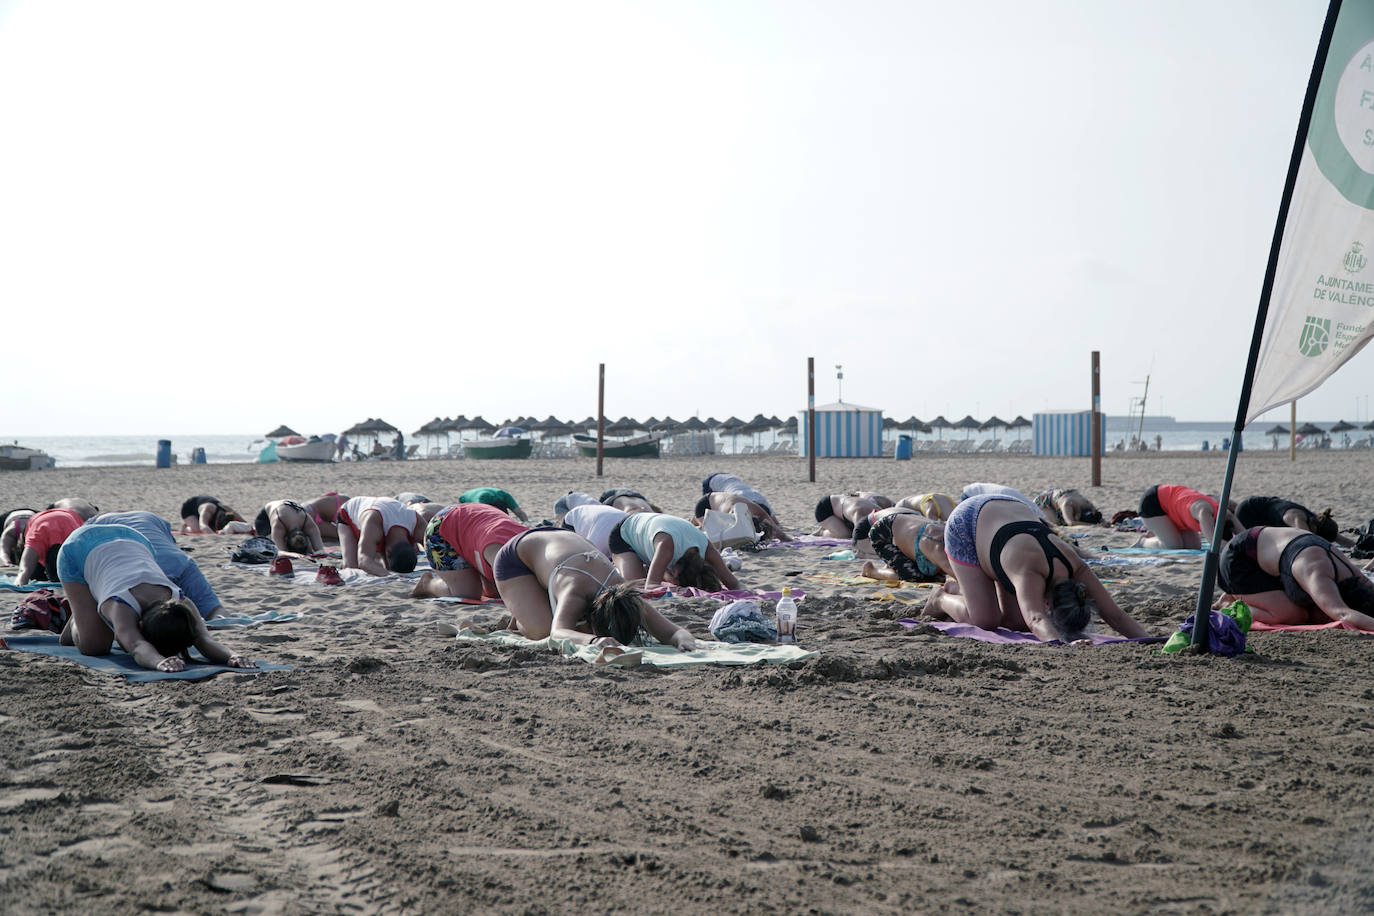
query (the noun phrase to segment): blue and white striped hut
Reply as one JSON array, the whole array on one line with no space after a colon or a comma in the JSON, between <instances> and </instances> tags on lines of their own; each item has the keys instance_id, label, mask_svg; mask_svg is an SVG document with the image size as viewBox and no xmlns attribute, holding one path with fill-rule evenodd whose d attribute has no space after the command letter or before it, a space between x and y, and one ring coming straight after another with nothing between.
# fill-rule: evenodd
<instances>
[{"instance_id":1,"label":"blue and white striped hut","mask_svg":"<svg viewBox=\"0 0 1374 916\"><path fill-rule=\"evenodd\" d=\"M1033 414L1033 432L1034 454L1038 456L1091 456L1091 424L1092 412L1088 410L1076 411L1047 411ZM1101 434L1105 445L1105 421L1102 425Z\"/></svg>"},{"instance_id":2,"label":"blue and white striped hut","mask_svg":"<svg viewBox=\"0 0 1374 916\"><path fill-rule=\"evenodd\" d=\"M816 457L882 457L882 410L841 402L815 407L816 427ZM804 410L799 413L799 455L807 456L809 443L808 412Z\"/></svg>"}]
</instances>

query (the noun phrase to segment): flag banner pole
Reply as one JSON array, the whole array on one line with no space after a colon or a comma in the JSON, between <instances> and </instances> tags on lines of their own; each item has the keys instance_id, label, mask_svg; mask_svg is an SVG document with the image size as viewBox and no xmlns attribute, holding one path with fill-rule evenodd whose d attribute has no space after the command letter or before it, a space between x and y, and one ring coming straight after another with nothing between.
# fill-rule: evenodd
<instances>
[{"instance_id":1,"label":"flag banner pole","mask_svg":"<svg viewBox=\"0 0 1374 916\"><path fill-rule=\"evenodd\" d=\"M1270 305L1294 191L1307 146L1312 117L1341 7L1341 0L1332 0L1325 20L1305 95L1280 205L1263 283L1222 486L1209 547L1204 559L1203 573L1196 604L1192 645L1198 651L1207 651L1210 643L1210 608L1216 580L1222 536L1229 513L1230 494L1244 426L1247 418ZM1301 347L1309 349L1305 336ZM1280 400L1289 400L1291 396L1285 395Z\"/></svg>"}]
</instances>

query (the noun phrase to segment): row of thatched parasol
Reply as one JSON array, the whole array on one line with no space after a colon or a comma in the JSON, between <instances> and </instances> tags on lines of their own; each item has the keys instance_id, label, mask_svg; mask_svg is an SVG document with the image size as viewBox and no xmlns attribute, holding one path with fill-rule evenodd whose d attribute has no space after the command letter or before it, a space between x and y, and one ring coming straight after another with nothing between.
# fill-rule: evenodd
<instances>
[{"instance_id":1,"label":"row of thatched parasol","mask_svg":"<svg viewBox=\"0 0 1374 916\"><path fill-rule=\"evenodd\" d=\"M1341 419L1327 431L1310 422L1298 427L1296 431L1297 435L1321 435L1328 432L1337 433L1358 429L1367 430L1374 430L1374 420L1362 426L1357 426ZM1290 429L1280 423L1265 431L1265 436L1290 435Z\"/></svg>"},{"instance_id":2,"label":"row of thatched parasol","mask_svg":"<svg viewBox=\"0 0 1374 916\"><path fill-rule=\"evenodd\" d=\"M667 416L662 419L652 417L642 421L623 416L606 424L606 432L619 435L637 432L720 431L729 434L751 434L777 430L785 434L795 434L799 425L796 415L783 420L776 416L757 415L747 422L732 416L723 421L693 417L681 422ZM411 436L434 436L468 432L489 433L498 429L513 428L525 432L537 432L549 436L560 436L595 429L597 418L589 416L580 422L562 421L551 415L542 420L531 417L518 417L495 424L479 416L470 419L461 415L455 418L437 416L412 432ZM1033 424L1022 415L1006 422L995 416L980 422L970 415L953 423L940 416L926 423L913 415L902 422L890 417L883 420L883 430L910 430L914 433L927 433L947 429L962 429L969 432L999 429L1029 429ZM398 428L379 418L369 418L344 430L346 436L377 436L399 432ZM272 439L300 434L284 424L266 435ZM1278 427L1285 435L1288 430ZM1345 429L1356 428L1346 424Z\"/></svg>"}]
</instances>

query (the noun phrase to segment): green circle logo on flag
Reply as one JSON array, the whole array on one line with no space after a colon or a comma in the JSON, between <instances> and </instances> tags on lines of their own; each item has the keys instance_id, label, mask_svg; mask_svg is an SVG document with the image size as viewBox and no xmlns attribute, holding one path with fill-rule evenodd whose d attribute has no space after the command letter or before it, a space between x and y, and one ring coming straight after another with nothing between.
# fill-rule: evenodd
<instances>
[{"instance_id":1,"label":"green circle logo on flag","mask_svg":"<svg viewBox=\"0 0 1374 916\"><path fill-rule=\"evenodd\" d=\"M1331 320L1309 315L1306 319L1299 336L1298 347L1301 354L1307 357L1316 357L1325 352L1329 344Z\"/></svg>"},{"instance_id":2,"label":"green circle logo on flag","mask_svg":"<svg viewBox=\"0 0 1374 916\"><path fill-rule=\"evenodd\" d=\"M1342 6L1324 65L1307 135L1307 144L1321 173L1346 200L1365 209L1374 209L1374 3L1347 3Z\"/></svg>"}]
</instances>

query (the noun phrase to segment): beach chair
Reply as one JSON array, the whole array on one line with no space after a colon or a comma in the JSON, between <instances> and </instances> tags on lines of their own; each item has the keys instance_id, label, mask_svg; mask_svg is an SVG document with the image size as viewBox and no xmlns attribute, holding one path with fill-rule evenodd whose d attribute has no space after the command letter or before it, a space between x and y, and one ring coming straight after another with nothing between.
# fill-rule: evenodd
<instances>
[{"instance_id":1,"label":"beach chair","mask_svg":"<svg viewBox=\"0 0 1374 916\"><path fill-rule=\"evenodd\" d=\"M405 454L405 459L412 459L416 457L420 446L418 443L409 445Z\"/></svg>"}]
</instances>

